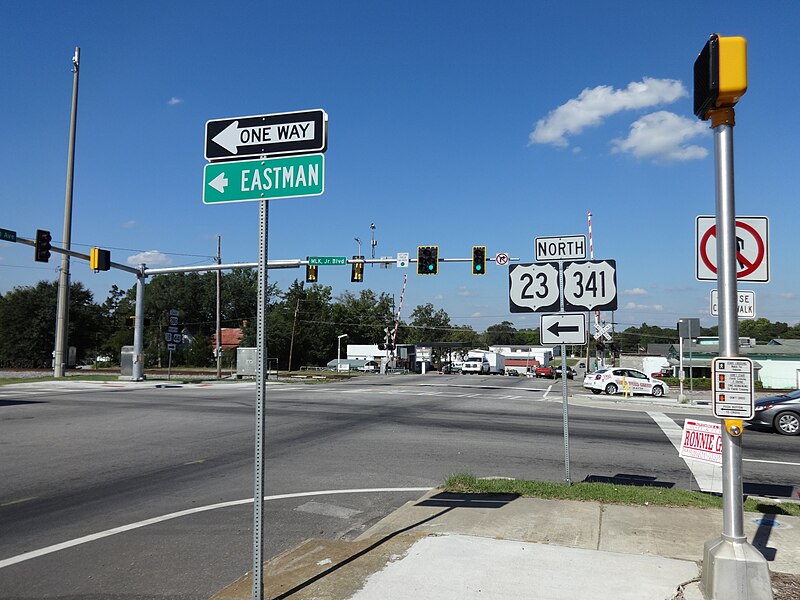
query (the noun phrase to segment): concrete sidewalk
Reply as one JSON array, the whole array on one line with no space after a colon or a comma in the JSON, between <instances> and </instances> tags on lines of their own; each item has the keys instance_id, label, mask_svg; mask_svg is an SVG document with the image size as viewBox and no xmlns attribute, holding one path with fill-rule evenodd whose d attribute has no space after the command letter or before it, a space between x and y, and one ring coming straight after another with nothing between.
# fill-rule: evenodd
<instances>
[{"instance_id":1,"label":"concrete sidewalk","mask_svg":"<svg viewBox=\"0 0 800 600\"><path fill-rule=\"evenodd\" d=\"M448 599L627 600L703 599L698 581L705 540L719 538L722 526L722 510L646 506L640 507L573 501L520 498L511 495L453 494L432 490L416 502L409 502L351 542L310 540L266 563L264 575L265 599L288 598L302 600L393 600ZM768 558L770 571L800 575L800 518L745 513L745 531L749 540ZM251 579L249 574L214 596L212 600L246 600L251 598Z\"/></svg>"}]
</instances>

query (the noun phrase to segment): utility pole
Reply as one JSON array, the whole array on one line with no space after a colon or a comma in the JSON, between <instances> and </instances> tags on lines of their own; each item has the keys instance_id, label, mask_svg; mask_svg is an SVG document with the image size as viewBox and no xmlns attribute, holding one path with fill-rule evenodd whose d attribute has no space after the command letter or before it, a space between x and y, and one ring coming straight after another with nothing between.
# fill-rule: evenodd
<instances>
[{"instance_id":1,"label":"utility pole","mask_svg":"<svg viewBox=\"0 0 800 600\"><path fill-rule=\"evenodd\" d=\"M61 264L59 276L54 357L54 377L64 377L68 355L67 338L70 277L70 256L67 252L61 255ZM75 146L77 111L79 75L80 48L76 47L72 61L73 65L73 86L66 183L65 206L62 247L69 252L71 245L71 232Z\"/></svg>"},{"instance_id":2,"label":"utility pole","mask_svg":"<svg viewBox=\"0 0 800 600\"><path fill-rule=\"evenodd\" d=\"M371 242L371 258L374 259L375 257L375 248L377 245L377 241L375 238L375 227L376 229L375 223L371 223L370 228L371 226L371 233L372 237Z\"/></svg>"},{"instance_id":3,"label":"utility pole","mask_svg":"<svg viewBox=\"0 0 800 600\"><path fill-rule=\"evenodd\" d=\"M298 296L294 313L294 317L291 337L290 341L290 345L288 361L288 372L291 372L292 368L293 340L294 342L295 329L298 315L300 298Z\"/></svg>"},{"instance_id":4,"label":"utility pole","mask_svg":"<svg viewBox=\"0 0 800 600\"><path fill-rule=\"evenodd\" d=\"M221 270L217 270L216 274L216 355L217 379L221 379L221 361L222 357L221 352L222 347L221 334ZM217 245L216 264L221 265L221 237L217 234Z\"/></svg>"}]
</instances>

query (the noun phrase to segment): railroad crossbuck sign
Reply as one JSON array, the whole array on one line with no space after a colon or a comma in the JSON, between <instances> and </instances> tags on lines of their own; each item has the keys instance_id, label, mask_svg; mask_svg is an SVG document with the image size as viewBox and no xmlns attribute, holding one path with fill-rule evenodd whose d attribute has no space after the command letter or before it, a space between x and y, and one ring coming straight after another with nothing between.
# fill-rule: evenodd
<instances>
[{"instance_id":1,"label":"railroad crossbuck sign","mask_svg":"<svg viewBox=\"0 0 800 600\"><path fill-rule=\"evenodd\" d=\"M563 266L564 290L564 312L584 312L594 310L617 310L616 260L599 260L597 261L564 261ZM544 263L518 264L509 266L509 294L510 312L554 312L560 309L559 274L559 262L546 262Z\"/></svg>"},{"instance_id":2,"label":"railroad crossbuck sign","mask_svg":"<svg viewBox=\"0 0 800 600\"><path fill-rule=\"evenodd\" d=\"M769 225L767 217L736 217L736 264L738 281L768 282L770 277L769 266L769 248L768 235ZM696 242L697 246L696 267L696 276L698 280L717 281L716 222L714 216L697 216L696 221Z\"/></svg>"}]
</instances>

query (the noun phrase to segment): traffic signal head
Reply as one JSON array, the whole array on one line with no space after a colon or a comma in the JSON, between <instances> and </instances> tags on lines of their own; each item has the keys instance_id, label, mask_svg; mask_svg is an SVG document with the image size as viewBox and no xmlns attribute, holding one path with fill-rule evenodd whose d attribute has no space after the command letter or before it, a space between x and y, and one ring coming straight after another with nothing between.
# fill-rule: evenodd
<instances>
[{"instance_id":1,"label":"traffic signal head","mask_svg":"<svg viewBox=\"0 0 800 600\"><path fill-rule=\"evenodd\" d=\"M486 271L486 246L472 246L472 275L484 275Z\"/></svg>"},{"instance_id":2,"label":"traffic signal head","mask_svg":"<svg viewBox=\"0 0 800 600\"><path fill-rule=\"evenodd\" d=\"M364 261L363 263L364 256L353 256L353 260L357 262L352 262L351 278L351 282L356 282L358 283L363 282L364 268Z\"/></svg>"},{"instance_id":3,"label":"traffic signal head","mask_svg":"<svg viewBox=\"0 0 800 600\"><path fill-rule=\"evenodd\" d=\"M746 40L742 37L723 37L716 34L712 34L694 64L694 112L701 120L707 120L714 109L723 108L732 108L747 90Z\"/></svg>"},{"instance_id":4,"label":"traffic signal head","mask_svg":"<svg viewBox=\"0 0 800 600\"><path fill-rule=\"evenodd\" d=\"M110 268L110 251L97 248L91 248L90 253L90 268L95 271L108 271Z\"/></svg>"},{"instance_id":5,"label":"traffic signal head","mask_svg":"<svg viewBox=\"0 0 800 600\"><path fill-rule=\"evenodd\" d=\"M308 283L316 283L318 280L318 266L310 264L306 266L306 272L305 281Z\"/></svg>"},{"instance_id":6,"label":"traffic signal head","mask_svg":"<svg viewBox=\"0 0 800 600\"><path fill-rule=\"evenodd\" d=\"M51 255L51 242L52 238L50 232L46 230L36 230L35 249L35 261L40 262L48 262Z\"/></svg>"},{"instance_id":7,"label":"traffic signal head","mask_svg":"<svg viewBox=\"0 0 800 600\"><path fill-rule=\"evenodd\" d=\"M418 246L417 263L417 274L424 275L434 275L438 274L438 264L439 260L438 256L439 250L439 246Z\"/></svg>"}]
</instances>

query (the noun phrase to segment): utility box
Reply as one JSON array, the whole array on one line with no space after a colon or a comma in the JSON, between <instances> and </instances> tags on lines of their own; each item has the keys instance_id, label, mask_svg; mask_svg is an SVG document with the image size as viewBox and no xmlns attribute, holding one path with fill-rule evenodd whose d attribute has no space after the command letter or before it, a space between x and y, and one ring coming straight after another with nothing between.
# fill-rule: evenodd
<instances>
[{"instance_id":1,"label":"utility box","mask_svg":"<svg viewBox=\"0 0 800 600\"><path fill-rule=\"evenodd\" d=\"M133 367L135 354L134 353L134 346L124 346L121 348L120 365L120 378L133 378Z\"/></svg>"},{"instance_id":2,"label":"utility box","mask_svg":"<svg viewBox=\"0 0 800 600\"><path fill-rule=\"evenodd\" d=\"M236 373L236 377L240 378L244 376L252 377L256 377L257 373L258 349L256 348L247 348L237 347Z\"/></svg>"}]
</instances>

